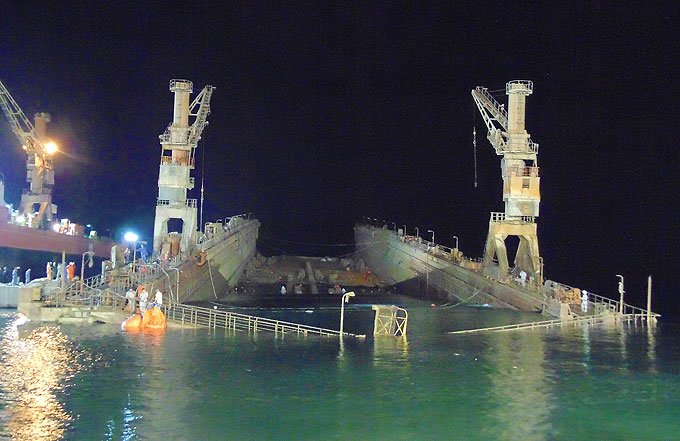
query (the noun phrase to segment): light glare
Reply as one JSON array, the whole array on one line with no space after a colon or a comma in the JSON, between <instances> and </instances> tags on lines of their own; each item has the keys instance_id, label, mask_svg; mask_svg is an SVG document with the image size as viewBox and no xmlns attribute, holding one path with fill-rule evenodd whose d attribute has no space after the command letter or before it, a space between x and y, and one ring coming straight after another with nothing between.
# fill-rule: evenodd
<instances>
[{"instance_id":1,"label":"light glare","mask_svg":"<svg viewBox=\"0 0 680 441\"><path fill-rule=\"evenodd\" d=\"M58 145L53 142L49 142L45 144L44 143L45 152L50 155L56 153L58 150Z\"/></svg>"},{"instance_id":2,"label":"light glare","mask_svg":"<svg viewBox=\"0 0 680 441\"><path fill-rule=\"evenodd\" d=\"M137 242L138 238L138 235L132 232L126 232L124 236L124 239L128 242Z\"/></svg>"}]
</instances>

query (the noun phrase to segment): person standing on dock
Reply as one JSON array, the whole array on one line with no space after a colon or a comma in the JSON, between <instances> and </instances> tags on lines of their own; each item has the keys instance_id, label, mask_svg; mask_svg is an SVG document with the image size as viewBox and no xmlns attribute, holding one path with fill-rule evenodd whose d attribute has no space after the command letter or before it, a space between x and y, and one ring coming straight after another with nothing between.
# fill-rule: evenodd
<instances>
[{"instance_id":1,"label":"person standing on dock","mask_svg":"<svg viewBox=\"0 0 680 441\"><path fill-rule=\"evenodd\" d=\"M140 244L140 246L137 252L144 263L146 263L148 255L146 248L145 249L144 244Z\"/></svg>"},{"instance_id":2,"label":"person standing on dock","mask_svg":"<svg viewBox=\"0 0 680 441\"><path fill-rule=\"evenodd\" d=\"M281 295L285 295L287 291L285 285L282 285L280 291Z\"/></svg>"},{"instance_id":3,"label":"person standing on dock","mask_svg":"<svg viewBox=\"0 0 680 441\"><path fill-rule=\"evenodd\" d=\"M67 273L68 281L72 281L75 277L75 263L73 262L69 262L69 263L67 266Z\"/></svg>"},{"instance_id":4,"label":"person standing on dock","mask_svg":"<svg viewBox=\"0 0 680 441\"><path fill-rule=\"evenodd\" d=\"M18 266L14 268L12 272L12 277L11 284L17 286L19 285L19 275L18 275L20 267L18 267Z\"/></svg>"},{"instance_id":5,"label":"person standing on dock","mask_svg":"<svg viewBox=\"0 0 680 441\"><path fill-rule=\"evenodd\" d=\"M143 317L145 313L148 300L149 293L148 292L145 288L143 288L140 294L139 298L139 302L140 310L142 317Z\"/></svg>"},{"instance_id":6,"label":"person standing on dock","mask_svg":"<svg viewBox=\"0 0 680 441\"><path fill-rule=\"evenodd\" d=\"M588 310L588 293L586 290L582 290L581 303L581 308L582 312L587 312Z\"/></svg>"},{"instance_id":7,"label":"person standing on dock","mask_svg":"<svg viewBox=\"0 0 680 441\"><path fill-rule=\"evenodd\" d=\"M123 309L124 311L127 306L131 307L130 308L130 310L133 314L136 312L135 305L136 292L130 287L126 293L125 298L126 296L126 305Z\"/></svg>"},{"instance_id":8,"label":"person standing on dock","mask_svg":"<svg viewBox=\"0 0 680 441\"><path fill-rule=\"evenodd\" d=\"M51 262L47 262L46 267L46 278L51 281L53 277L53 269L52 264Z\"/></svg>"},{"instance_id":9,"label":"person standing on dock","mask_svg":"<svg viewBox=\"0 0 680 441\"><path fill-rule=\"evenodd\" d=\"M25 272L25 282L23 283L27 284L30 283L31 279L31 268L28 268Z\"/></svg>"},{"instance_id":10,"label":"person standing on dock","mask_svg":"<svg viewBox=\"0 0 680 441\"><path fill-rule=\"evenodd\" d=\"M159 290L157 290L155 294L155 303L158 307L162 306L162 299L163 295L161 291Z\"/></svg>"}]
</instances>

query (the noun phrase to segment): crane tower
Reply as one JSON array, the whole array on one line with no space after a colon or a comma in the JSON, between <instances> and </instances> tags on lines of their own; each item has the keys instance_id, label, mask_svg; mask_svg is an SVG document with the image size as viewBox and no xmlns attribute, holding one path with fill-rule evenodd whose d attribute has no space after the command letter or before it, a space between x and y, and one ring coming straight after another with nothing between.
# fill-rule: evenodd
<instances>
[{"instance_id":1,"label":"crane tower","mask_svg":"<svg viewBox=\"0 0 680 441\"><path fill-rule=\"evenodd\" d=\"M52 157L57 150L56 144L48 141L46 135L46 127L50 120L50 115L44 112L36 113L34 118L35 126L31 123L4 85L0 81L0 106L9 121L12 131L19 140L27 154L26 179L30 187L22 192L19 214L27 220L27 224L33 227L48 228L57 209L56 205L52 204L52 189L54 185L54 171Z\"/></svg>"},{"instance_id":2,"label":"crane tower","mask_svg":"<svg viewBox=\"0 0 680 441\"><path fill-rule=\"evenodd\" d=\"M533 83L524 79L507 82L505 91L508 96L508 110L496 101L486 88L479 86L472 90L472 96L487 126L487 138L498 156L502 156L501 169L503 180L503 198L505 206L504 212L491 212L489 228L484 255L485 267L490 268L494 258L498 260L499 278L505 278L510 274L505 240L509 236L519 237L519 243L515 257L515 272L524 271L535 280L542 284L542 267L538 244L536 218L539 214L540 194L540 185L539 170L537 164L538 144L533 142L525 128L526 97L533 93Z\"/></svg>"},{"instance_id":3,"label":"crane tower","mask_svg":"<svg viewBox=\"0 0 680 441\"><path fill-rule=\"evenodd\" d=\"M170 81L169 88L174 94L174 113L172 122L160 137L161 153L158 186L158 195L154 227L154 251L159 252L168 235L168 220L173 219L181 219L183 223L180 249L187 252L196 242L197 220L197 199L187 199L187 192L194 188L194 177L190 176L195 167L195 152L203 130L208 123L207 118L210 112L210 100L214 87L207 84L191 103L190 96L193 91L192 81L175 79ZM195 118L190 126L190 117Z\"/></svg>"}]
</instances>

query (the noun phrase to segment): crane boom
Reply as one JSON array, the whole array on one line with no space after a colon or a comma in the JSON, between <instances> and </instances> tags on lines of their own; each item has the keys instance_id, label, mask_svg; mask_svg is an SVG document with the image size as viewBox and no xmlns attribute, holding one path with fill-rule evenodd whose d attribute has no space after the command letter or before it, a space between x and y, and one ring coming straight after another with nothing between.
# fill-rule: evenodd
<instances>
[{"instance_id":1,"label":"crane boom","mask_svg":"<svg viewBox=\"0 0 680 441\"><path fill-rule=\"evenodd\" d=\"M507 112L502 105L497 102L489 93L487 88L479 86L472 90L473 99L478 108L483 119L487 127L487 138L494 148L497 154L502 155L506 148L507 143L503 135L507 135L505 132L507 125Z\"/></svg>"},{"instance_id":2,"label":"crane boom","mask_svg":"<svg viewBox=\"0 0 680 441\"><path fill-rule=\"evenodd\" d=\"M11 126L12 131L19 140L27 154L26 178L30 188L22 193L20 205L20 216L27 221L28 226L48 228L47 221L52 221L52 215L56 213L56 207L52 203L51 195L54 182L54 174L52 154L56 152L56 145L45 140L46 125L50 120L49 114L40 112L35 115L35 126L31 123L7 89L0 80L0 105ZM38 211L34 212L34 207L38 205Z\"/></svg>"},{"instance_id":3,"label":"crane boom","mask_svg":"<svg viewBox=\"0 0 680 441\"><path fill-rule=\"evenodd\" d=\"M215 87L210 85L206 85L196 98L195 98L190 107L190 116L195 116L196 118L189 131L189 145L197 146L198 142L205 127L208 125L207 118L210 112L210 102L212 93Z\"/></svg>"},{"instance_id":4,"label":"crane boom","mask_svg":"<svg viewBox=\"0 0 680 441\"><path fill-rule=\"evenodd\" d=\"M27 148L34 146L35 138L35 129L33 125L21 109L4 84L0 80L0 105L2 108L3 112L9 121L12 131Z\"/></svg>"},{"instance_id":5,"label":"crane boom","mask_svg":"<svg viewBox=\"0 0 680 441\"><path fill-rule=\"evenodd\" d=\"M487 138L495 149L497 155L502 155L510 151L507 141L508 113L503 104L501 104L489 93L487 88L477 86L471 93L474 100L487 127ZM538 153L538 149L539 145L528 138L528 150L533 153Z\"/></svg>"}]
</instances>

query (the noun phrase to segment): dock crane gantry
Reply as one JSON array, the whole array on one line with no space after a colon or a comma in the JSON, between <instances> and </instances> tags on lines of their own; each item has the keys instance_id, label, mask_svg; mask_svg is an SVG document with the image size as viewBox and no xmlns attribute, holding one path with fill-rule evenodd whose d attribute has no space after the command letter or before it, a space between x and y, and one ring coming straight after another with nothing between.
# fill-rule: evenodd
<instances>
[{"instance_id":1,"label":"dock crane gantry","mask_svg":"<svg viewBox=\"0 0 680 441\"><path fill-rule=\"evenodd\" d=\"M52 189L54 185L54 171L52 158L58 149L55 143L46 140L46 127L51 118L48 113L41 112L35 114L35 126L31 123L7 89L0 80L0 105L11 126L12 131L20 141L23 149L27 152L26 179L30 187L22 192L19 211L31 227L49 228L54 214L56 214L56 205L52 205ZM37 204L39 207L36 213L34 208Z\"/></svg>"},{"instance_id":2,"label":"dock crane gantry","mask_svg":"<svg viewBox=\"0 0 680 441\"><path fill-rule=\"evenodd\" d=\"M168 220L180 218L183 222L182 228L181 251L185 252L196 244L197 224L197 199L187 199L187 191L194 188L194 177L190 176L195 166L195 152L203 130L208 123L207 118L210 112L210 101L214 86L206 85L190 104L190 95L193 91L193 82L186 80L171 80L169 87L174 94L174 108L173 121L159 138L161 146L161 157L158 184L159 189L154 226L154 252L159 252L168 235ZM189 117L194 117L193 124L189 125Z\"/></svg>"},{"instance_id":3,"label":"dock crane gantry","mask_svg":"<svg viewBox=\"0 0 680 441\"><path fill-rule=\"evenodd\" d=\"M519 238L519 243L515 258L515 269L517 273L523 271L535 281L543 284L542 261L539 254L536 218L539 214L540 194L539 169L537 165L538 144L533 142L525 129L525 105L526 97L533 93L533 82L525 79L507 82L505 91L508 96L508 110L496 101L486 88L478 86L471 93L487 127L487 138L498 156L502 156L501 167L503 182L503 198L505 205L505 212L491 212L490 221L484 256L484 267L491 268L494 257L498 260L498 277L502 279L507 278L509 273L507 250L505 241L508 236L515 236Z\"/></svg>"}]
</instances>

